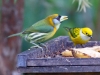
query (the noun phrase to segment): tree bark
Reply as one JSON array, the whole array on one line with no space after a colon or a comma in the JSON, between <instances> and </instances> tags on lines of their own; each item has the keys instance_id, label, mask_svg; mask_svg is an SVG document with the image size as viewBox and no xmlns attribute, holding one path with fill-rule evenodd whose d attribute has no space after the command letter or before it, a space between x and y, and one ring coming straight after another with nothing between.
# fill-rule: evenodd
<instances>
[{"instance_id":1,"label":"tree bark","mask_svg":"<svg viewBox=\"0 0 100 75\"><path fill-rule=\"evenodd\" d=\"M16 0L16 3L15 1L14 3L15 0L2 0L1 14L0 29L0 75L13 75L13 73L16 68L16 57L19 52L20 52L21 48L21 39L18 37L7 38L7 36L8 36L15 33L20 32L22 28L23 18L23 10L24 0Z\"/></svg>"}]
</instances>

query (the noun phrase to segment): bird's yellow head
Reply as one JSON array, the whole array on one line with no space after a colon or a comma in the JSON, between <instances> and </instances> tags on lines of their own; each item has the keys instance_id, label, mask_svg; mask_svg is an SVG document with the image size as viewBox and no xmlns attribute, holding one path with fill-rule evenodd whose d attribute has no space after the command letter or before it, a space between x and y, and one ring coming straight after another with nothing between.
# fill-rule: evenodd
<instances>
[{"instance_id":1,"label":"bird's yellow head","mask_svg":"<svg viewBox=\"0 0 100 75\"><path fill-rule=\"evenodd\" d=\"M87 27L83 28L82 29L82 33L87 36L91 38L92 38L92 35L93 33L91 29Z\"/></svg>"},{"instance_id":2,"label":"bird's yellow head","mask_svg":"<svg viewBox=\"0 0 100 75\"><path fill-rule=\"evenodd\" d=\"M68 19L68 17L66 16L61 16L57 14L52 14L54 15L49 15L51 16L46 17L46 19L49 23L49 24L53 26L56 25L60 24L61 22Z\"/></svg>"}]
</instances>

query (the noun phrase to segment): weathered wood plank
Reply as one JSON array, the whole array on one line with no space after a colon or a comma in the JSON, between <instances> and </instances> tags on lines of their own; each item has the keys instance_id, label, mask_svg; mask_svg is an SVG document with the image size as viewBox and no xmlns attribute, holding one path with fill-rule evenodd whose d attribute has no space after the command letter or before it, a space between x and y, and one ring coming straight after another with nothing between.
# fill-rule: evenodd
<instances>
[{"instance_id":1,"label":"weathered wood plank","mask_svg":"<svg viewBox=\"0 0 100 75\"><path fill-rule=\"evenodd\" d=\"M43 47L44 51L47 51L43 54L41 53L41 49L37 48L31 48L31 49L26 51L19 54L18 53L17 63L17 67L19 71L19 72L24 73L31 73L29 72L34 73L62 73L67 72L65 73L72 72L99 72L100 70L100 59L98 58L76 58L62 57L60 54L61 52L70 47L73 47L73 44L70 40L69 42L69 38L65 36L61 36L59 37L54 39L50 41L49 41L46 43L44 44L47 46L48 50L45 49L45 47ZM89 47L97 45L100 45L100 41L90 41L85 45L83 46L88 47ZM82 46L78 46L76 47L80 47Z\"/></svg>"},{"instance_id":2,"label":"weathered wood plank","mask_svg":"<svg viewBox=\"0 0 100 75\"><path fill-rule=\"evenodd\" d=\"M100 66L100 58L52 58L46 59L48 58L41 59L37 58L39 59L28 59L27 62L27 66L41 66L39 67L44 66L87 66L85 65L90 66L98 66L96 65Z\"/></svg>"},{"instance_id":3,"label":"weathered wood plank","mask_svg":"<svg viewBox=\"0 0 100 75\"><path fill-rule=\"evenodd\" d=\"M18 62L16 67L26 67L27 66L26 61L27 63L27 56L26 55L20 56L20 54L17 58L17 60Z\"/></svg>"},{"instance_id":4,"label":"weathered wood plank","mask_svg":"<svg viewBox=\"0 0 100 75\"><path fill-rule=\"evenodd\" d=\"M22 73L69 73L78 72L76 73L81 72L100 72L100 66L50 66L48 67L31 67L21 68L23 67L18 68L18 71Z\"/></svg>"}]
</instances>

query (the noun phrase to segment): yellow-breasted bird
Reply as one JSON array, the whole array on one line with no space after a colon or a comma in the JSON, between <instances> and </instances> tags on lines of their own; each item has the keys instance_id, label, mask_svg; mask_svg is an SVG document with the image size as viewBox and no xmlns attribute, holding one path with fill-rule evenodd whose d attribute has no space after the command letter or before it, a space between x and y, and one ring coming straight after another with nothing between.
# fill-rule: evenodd
<instances>
[{"instance_id":1,"label":"yellow-breasted bird","mask_svg":"<svg viewBox=\"0 0 100 75\"><path fill-rule=\"evenodd\" d=\"M92 31L91 29L87 27L81 28L72 28L64 27L68 32L70 37L76 47L77 44L80 44L83 48L83 44L86 44L92 37L93 32Z\"/></svg>"},{"instance_id":2,"label":"yellow-breasted bird","mask_svg":"<svg viewBox=\"0 0 100 75\"><path fill-rule=\"evenodd\" d=\"M19 36L23 37L25 40L40 48L42 49L42 48L39 43L41 43L47 40L53 36L59 28L61 24L61 22L68 19L67 16L61 16L57 14L52 14L54 15L51 15L42 20L39 21L34 24L33 25L22 32L15 34L13 34L7 37Z\"/></svg>"}]
</instances>

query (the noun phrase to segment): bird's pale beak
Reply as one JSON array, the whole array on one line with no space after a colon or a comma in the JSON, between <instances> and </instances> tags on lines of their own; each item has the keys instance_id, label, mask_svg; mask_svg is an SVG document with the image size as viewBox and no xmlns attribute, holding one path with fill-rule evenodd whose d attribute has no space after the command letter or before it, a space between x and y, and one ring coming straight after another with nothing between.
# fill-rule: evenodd
<instances>
[{"instance_id":1,"label":"bird's pale beak","mask_svg":"<svg viewBox=\"0 0 100 75\"><path fill-rule=\"evenodd\" d=\"M60 21L61 22L68 19L68 16L61 16Z\"/></svg>"},{"instance_id":2,"label":"bird's pale beak","mask_svg":"<svg viewBox=\"0 0 100 75\"><path fill-rule=\"evenodd\" d=\"M90 36L91 39L94 37Z\"/></svg>"},{"instance_id":3,"label":"bird's pale beak","mask_svg":"<svg viewBox=\"0 0 100 75\"><path fill-rule=\"evenodd\" d=\"M89 35L90 39L94 38L93 37Z\"/></svg>"}]
</instances>

